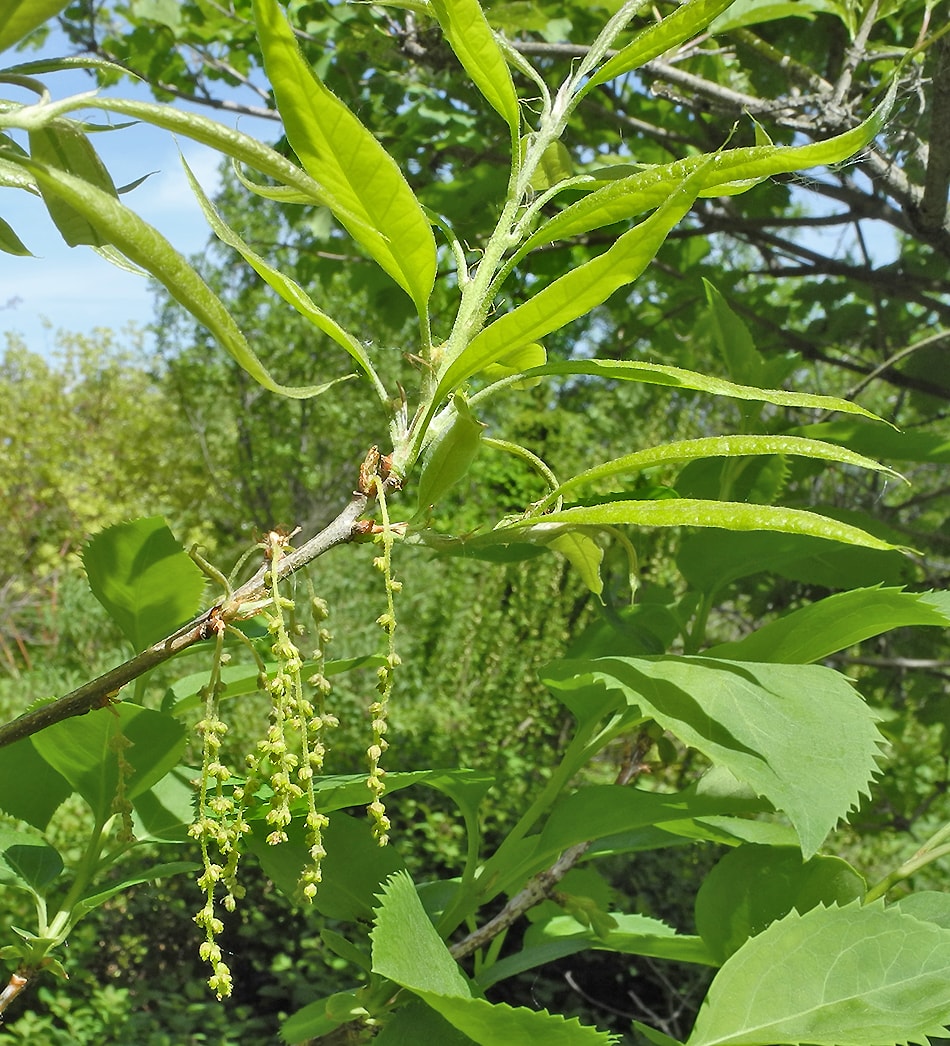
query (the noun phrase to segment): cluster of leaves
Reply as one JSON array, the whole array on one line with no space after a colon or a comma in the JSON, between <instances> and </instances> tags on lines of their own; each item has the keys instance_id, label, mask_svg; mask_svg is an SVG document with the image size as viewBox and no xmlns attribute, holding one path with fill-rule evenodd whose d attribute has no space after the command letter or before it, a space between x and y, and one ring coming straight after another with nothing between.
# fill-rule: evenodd
<instances>
[{"instance_id":1,"label":"cluster of leaves","mask_svg":"<svg viewBox=\"0 0 950 1046\"><path fill-rule=\"evenodd\" d=\"M950 902L944 893L917 893L885 907L885 893L947 850L947 828L939 829L916 855L870 887L858 871L818 852L830 831L855 808L877 772L882 739L873 714L842 674L816 663L896 627L950 622L946 593L917 594L867 583L795 610L735 641L709 644L709 617L727 586L750 573L815 570L877 577L902 560L898 540L875 525L779 503L794 463L895 475L859 449L863 438L889 449L872 412L843 399L777 389L795 361L761 357L745 327L713 285L705 288L705 309L727 364L727 377L644 360L593 356L581 345L550 359L543 344L637 281L697 200L735 197L766 178L845 159L876 140L894 103L896 76L869 116L823 141L779 148L758 132L752 145L704 151L672 161L570 170L562 140L598 87L632 75L706 32L732 31L721 0L690 0L658 22L636 24L637 3L624 4L589 36L593 41L557 89L489 24L476 0L434 0L424 9L507 134L506 184L476 255L452 223L421 202L393 158L305 61L275 0L253 0L253 25L295 162L247 136L167 106L103 97L51 101L36 76L63 63L38 63L3 74L39 101L4 104L0 126L28 134L27 149L5 132L0 159L2 184L41 194L63 237L155 275L262 388L292 400L309 400L339 381L291 387L274 378L233 315L192 266L121 201L74 111L87 107L137 118L211 144L233 159L245 189L283 203L323 207L409 302L418 372L406 391L397 368L239 235L188 174L211 227L287 304L350 357L384 415L391 454L368 453L345 527L315 537L317 552L374 532L384 543L386 646L380 686L385 703L398 662L390 554L396 538L445 554L504 561L556 552L601 597L604 544L614 540L636 585L637 557L625 527L696 527L677 561L689 592L639 601L612 630L544 669L542 679L573 720L572 734L546 779L499 842L484 837L479 814L493 778L480 770L415 768L385 776L389 796L411 787L433 788L455 803L467 837L461 869L435 881L415 884L397 847L379 848L371 826L346 811L367 802L366 774L319 776L292 797L283 767L255 789L227 846L243 841L288 896L314 884L314 848L326 849L313 906L349 931L323 930L322 942L354 968L354 988L310 1004L283 1026L288 1042L325 1034L352 1022L381 1030L377 1041L596 1043L608 1036L557 1015L487 1001L493 984L556 958L593 948L679 961L718 969L687 1044L896 1042L941 1033L950 1018L944 972L950 951ZM197 619L202 578L159 519L108 529L87 547L85 565L93 590L136 650L127 674L132 679L188 642L218 637L211 684L188 680L171 689L160 711L129 702L48 725L58 705L36 711L46 728L0 734L11 745L0 790L5 811L42 834L63 798L76 792L89 807L95 827L60 896L64 860L40 835L11 834L3 846L7 881L35 899L37 926L0 953L18 962L18 981L61 966L52 953L80 919L130 884L183 870L181 862L131 872L103 890L96 876L147 841L175 844L187 839L193 800L184 722L197 706L258 691L274 666L224 663L224 635L262 608L274 615L268 627L290 649L272 540L270 566ZM681 439L613 457L560 480L534 448L485 435L482 419L543 382L583 383L590 392L606 379L727 398L746 408L738 434ZM701 841L732 847L695 898L696 935L641 913L608 910L564 877L576 862ZM494 454L509 454L537 478L539 497L475 532L453 537L443 515L447 494ZM672 736L714 767L699 782L660 792L633 784ZM780 431L763 406L845 412L851 427L794 433ZM566 270L545 270L543 249L593 234L607 246ZM614 784L572 785L614 742L629 742ZM23 2L0 37L8 45L64 5ZM560 909L541 912L519 949L501 954L508 926L550 896ZM383 715L375 703L370 765L376 826ZM206 760L222 803L245 792L247 782ZM233 903L233 871L205 862L210 911L202 924L215 936L214 884L223 874ZM58 707L87 712L115 694L93 683ZM216 990L230 987L218 946L207 941ZM277 658L299 691L302 668L295 648ZM539 101L531 117L518 95L513 70ZM279 841L268 822L276 796L283 816ZM670 1035L639 1026L649 1042L673 1044ZM2 227L7 249L25 250L10 226ZM305 561L305 548L284 557L288 572ZM382 523L357 519L375 500ZM512 308L501 305L511 279L519 288ZM675 468L676 488L649 482ZM95 57L85 63L107 74L118 70ZM317 689L332 671L319 657ZM406 508L386 498L404 486Z\"/></svg>"}]
</instances>

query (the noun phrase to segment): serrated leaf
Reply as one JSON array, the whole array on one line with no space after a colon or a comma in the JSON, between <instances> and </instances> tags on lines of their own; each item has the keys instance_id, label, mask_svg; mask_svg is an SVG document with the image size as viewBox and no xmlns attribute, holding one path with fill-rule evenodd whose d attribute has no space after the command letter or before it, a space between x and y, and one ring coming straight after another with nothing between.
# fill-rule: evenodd
<instances>
[{"instance_id":1,"label":"serrated leaf","mask_svg":"<svg viewBox=\"0 0 950 1046\"><path fill-rule=\"evenodd\" d=\"M354 114L322 84L302 55L294 35L276 0L254 0L254 13L267 75L273 89L287 138L305 169L316 179L327 193L327 204L357 243L411 296L419 312L423 313L434 283L436 268L436 248L431 228L421 206L395 162ZM352 213L360 219L358 224L348 220Z\"/></svg>"},{"instance_id":2,"label":"serrated leaf","mask_svg":"<svg viewBox=\"0 0 950 1046\"><path fill-rule=\"evenodd\" d=\"M406 872L397 872L384 883L375 914L375 924L371 934L374 972L414 991L424 991L447 997L471 998L471 987L423 908L411 878ZM412 949L405 947L408 941L412 942Z\"/></svg>"},{"instance_id":3,"label":"serrated leaf","mask_svg":"<svg viewBox=\"0 0 950 1046\"><path fill-rule=\"evenodd\" d=\"M630 712L654 721L742 781L788 816L800 839L806 858L814 854L830 830L855 807L877 770L876 760L883 740L875 726L875 717L844 676L821 666L780 666L673 656L661 658L603 658L590 661L563 661L547 666L543 679L548 686L564 692L582 691L604 714Z\"/></svg>"},{"instance_id":4,"label":"serrated leaf","mask_svg":"<svg viewBox=\"0 0 950 1046\"><path fill-rule=\"evenodd\" d=\"M816 908L803 915L793 912L751 940L727 961L713 982L686 1046L760 1046L764 1044L807 1044L811 1046L896 1046L907 1043L926 1044L926 1036L943 1036L950 1019L950 931L884 907L851 905L845 908Z\"/></svg>"},{"instance_id":5,"label":"serrated leaf","mask_svg":"<svg viewBox=\"0 0 950 1046\"><path fill-rule=\"evenodd\" d=\"M93 593L132 644L137 652L169 634L197 611L204 586L204 575L178 543L161 517L148 517L109 527L89 540L82 552L83 564Z\"/></svg>"},{"instance_id":6,"label":"serrated leaf","mask_svg":"<svg viewBox=\"0 0 950 1046\"><path fill-rule=\"evenodd\" d=\"M757 630L741 640L718 645L706 651L706 655L741 660L793 664L811 663L894 628L912 626L950 627L950 615L928 601L925 594L875 587L840 593L789 613Z\"/></svg>"},{"instance_id":7,"label":"serrated leaf","mask_svg":"<svg viewBox=\"0 0 950 1046\"><path fill-rule=\"evenodd\" d=\"M520 124L520 110L509 67L477 0L430 0L431 11L438 20L448 42L472 81L493 108L504 118L515 137Z\"/></svg>"},{"instance_id":8,"label":"serrated leaf","mask_svg":"<svg viewBox=\"0 0 950 1046\"><path fill-rule=\"evenodd\" d=\"M100 826L108 819L117 791L119 776L116 742L120 737L132 743L123 749L123 757L128 764L124 779L125 794L130 800L148 790L178 763L186 743L185 727L176 720L153 710L121 702L117 706L102 709L52 725L30 739L43 758L60 773L87 802Z\"/></svg>"},{"instance_id":9,"label":"serrated leaf","mask_svg":"<svg viewBox=\"0 0 950 1046\"><path fill-rule=\"evenodd\" d=\"M4 15L0 29L0 51L11 47L33 30L52 18L68 4L69 0L4 0Z\"/></svg>"},{"instance_id":10,"label":"serrated leaf","mask_svg":"<svg viewBox=\"0 0 950 1046\"><path fill-rule=\"evenodd\" d=\"M805 861L797 848L746 844L727 853L706 876L697 894L695 905L696 929L717 961L722 963L748 940L794 909L801 915L820 904L827 907L833 904L841 906L864 897L866 886L864 879L846 862L837 857L815 856Z\"/></svg>"},{"instance_id":11,"label":"serrated leaf","mask_svg":"<svg viewBox=\"0 0 950 1046\"><path fill-rule=\"evenodd\" d=\"M413 992L457 1029L482 1046L530 1046L542 1041L547 1046L607 1046L612 1040L609 1036L547 1012L490 1003L486 1000L472 997L471 988L429 919L409 876L403 872L390 877L382 892L372 935L374 972L390 979Z\"/></svg>"}]
</instances>

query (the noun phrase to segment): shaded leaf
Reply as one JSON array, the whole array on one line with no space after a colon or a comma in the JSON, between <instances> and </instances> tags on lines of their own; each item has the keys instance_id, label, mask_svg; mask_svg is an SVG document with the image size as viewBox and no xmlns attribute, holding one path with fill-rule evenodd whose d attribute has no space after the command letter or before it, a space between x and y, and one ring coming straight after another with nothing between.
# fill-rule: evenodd
<instances>
[{"instance_id":1,"label":"shaded leaf","mask_svg":"<svg viewBox=\"0 0 950 1046\"><path fill-rule=\"evenodd\" d=\"M711 953L719 963L723 962L748 940L794 909L801 915L819 905L844 905L862 898L866 891L866 882L848 863L836 857L814 856L805 862L798 848L776 847L751 844L742 846L726 854L706 876L696 896L695 913L697 930Z\"/></svg>"},{"instance_id":2,"label":"shaded leaf","mask_svg":"<svg viewBox=\"0 0 950 1046\"><path fill-rule=\"evenodd\" d=\"M197 611L204 586L204 575L178 543L161 517L148 517L110 527L91 538L83 548L82 560L90 586L96 597L132 644L137 652L169 634Z\"/></svg>"}]
</instances>

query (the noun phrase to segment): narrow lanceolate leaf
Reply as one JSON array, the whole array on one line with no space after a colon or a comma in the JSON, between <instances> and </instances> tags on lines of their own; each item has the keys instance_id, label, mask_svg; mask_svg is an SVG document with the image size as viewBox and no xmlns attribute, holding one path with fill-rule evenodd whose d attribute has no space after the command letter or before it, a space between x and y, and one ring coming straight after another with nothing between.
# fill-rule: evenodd
<instances>
[{"instance_id":1,"label":"narrow lanceolate leaf","mask_svg":"<svg viewBox=\"0 0 950 1046\"><path fill-rule=\"evenodd\" d=\"M316 327L335 341L353 358L372 381L382 400L387 400L387 395L379 380L361 343L338 323L316 306L303 289L292 279L270 265L247 245L241 237L227 225L203 191L183 157L182 162L191 187L210 226L220 240L235 249L282 299L289 304Z\"/></svg>"},{"instance_id":2,"label":"narrow lanceolate leaf","mask_svg":"<svg viewBox=\"0 0 950 1046\"><path fill-rule=\"evenodd\" d=\"M647 62L705 30L713 19L732 4L734 0L689 0L659 22L645 29L593 74L582 90L581 96L595 87L625 73L638 68Z\"/></svg>"},{"instance_id":3,"label":"narrow lanceolate leaf","mask_svg":"<svg viewBox=\"0 0 950 1046\"><path fill-rule=\"evenodd\" d=\"M435 399L440 399L483 368L509 355L522 346L537 341L599 305L615 291L637 279L651 261L671 230L688 211L695 198L691 180L679 186L654 214L624 234L603 254L558 279L527 302L497 320L475 337L454 360L450 360L441 376Z\"/></svg>"},{"instance_id":4,"label":"narrow lanceolate leaf","mask_svg":"<svg viewBox=\"0 0 950 1046\"><path fill-rule=\"evenodd\" d=\"M908 1043L925 1044L929 1037L943 1037L950 1020L950 930L891 908L851 905L844 908L816 908L803 915L793 912L746 943L720 970L702 1007L686 1046L749 1046L763 1044L808 1044L812 1046L897 1046Z\"/></svg>"},{"instance_id":5,"label":"narrow lanceolate leaf","mask_svg":"<svg viewBox=\"0 0 950 1046\"><path fill-rule=\"evenodd\" d=\"M388 274L408 293L422 314L432 289L436 268L436 248L431 228L419 203L393 159L348 108L325 87L302 56L293 33L276 0L254 0L254 13L266 69L289 142L306 170L322 185L329 197L328 206L353 237ZM356 215L361 223L352 223L348 215Z\"/></svg>"},{"instance_id":6,"label":"narrow lanceolate leaf","mask_svg":"<svg viewBox=\"0 0 950 1046\"><path fill-rule=\"evenodd\" d=\"M740 385L723 379L671 366L634 361L592 359L549 363L524 371L525 377L580 375L595 376L611 380L626 380L692 390L744 400L770 403L775 405L856 414L879 421L879 417L857 404L835 397Z\"/></svg>"},{"instance_id":7,"label":"narrow lanceolate leaf","mask_svg":"<svg viewBox=\"0 0 950 1046\"><path fill-rule=\"evenodd\" d=\"M284 386L274 380L251 348L225 306L199 275L162 235L117 199L73 175L24 160L24 164L46 193L59 196L98 229L105 242L114 246L129 259L160 281L174 298L206 327L249 375L270 391L292 398L307 398L320 394L336 382L300 387Z\"/></svg>"},{"instance_id":8,"label":"narrow lanceolate leaf","mask_svg":"<svg viewBox=\"0 0 950 1046\"><path fill-rule=\"evenodd\" d=\"M19 238L13 229L4 219L0 218L0 250L9 254L21 256L32 256L32 252L27 248Z\"/></svg>"},{"instance_id":9,"label":"narrow lanceolate leaf","mask_svg":"<svg viewBox=\"0 0 950 1046\"><path fill-rule=\"evenodd\" d=\"M856 527L808 511L781 507L701 500L673 498L655 501L619 500L593 506L577 507L515 521L491 533L499 535L505 530L517 531L535 527L552 527L562 523L577 526L631 525L646 526L683 526L710 527L738 531L764 531L802 534L874 549L893 550L895 546Z\"/></svg>"},{"instance_id":10,"label":"narrow lanceolate leaf","mask_svg":"<svg viewBox=\"0 0 950 1046\"><path fill-rule=\"evenodd\" d=\"M560 691L596 691L601 687L647 719L651 719L731 774L787 815L799 837L805 857L812 856L838 821L855 808L877 770L876 760L883 740L876 728L874 715L844 676L821 666L767 665L705 658L668 656L660 658L607 657L582 661L557 661L545 668L544 683Z\"/></svg>"},{"instance_id":11,"label":"narrow lanceolate leaf","mask_svg":"<svg viewBox=\"0 0 950 1046\"><path fill-rule=\"evenodd\" d=\"M950 627L950 614L931 601L934 594L906 592L899 589L865 588L836 594L818 602L794 611L735 642L721 644L707 651L707 655L738 660L801 664L814 662L892 629L911 626L934 626L944 628Z\"/></svg>"},{"instance_id":12,"label":"narrow lanceolate leaf","mask_svg":"<svg viewBox=\"0 0 950 1046\"><path fill-rule=\"evenodd\" d=\"M4 0L2 18L0 18L0 51L10 47L25 37L28 33L56 15L60 10L67 6L68 0Z\"/></svg>"},{"instance_id":13,"label":"narrow lanceolate leaf","mask_svg":"<svg viewBox=\"0 0 950 1046\"><path fill-rule=\"evenodd\" d=\"M515 137L518 133L520 122L520 110L509 67L477 0L430 0L431 9L437 18L449 44L473 82L489 103L506 121Z\"/></svg>"},{"instance_id":14,"label":"narrow lanceolate leaf","mask_svg":"<svg viewBox=\"0 0 950 1046\"><path fill-rule=\"evenodd\" d=\"M87 137L75 122L64 120L55 120L43 127L30 131L29 137L32 160L75 176L108 195L117 198L117 192L111 178ZM39 187L48 211L64 240L69 246L86 245L101 247L109 243L107 236L96 223L65 201L56 191L49 192L40 181Z\"/></svg>"},{"instance_id":15,"label":"narrow lanceolate leaf","mask_svg":"<svg viewBox=\"0 0 950 1046\"><path fill-rule=\"evenodd\" d=\"M795 455L837 462L897 475L894 471L871 459L824 442L787 436L752 436L711 437L675 442L624 456L582 472L568 480L548 495L536 506L541 510L575 488L620 474L633 472L666 464L722 456L727 457L757 455Z\"/></svg>"},{"instance_id":16,"label":"narrow lanceolate leaf","mask_svg":"<svg viewBox=\"0 0 950 1046\"><path fill-rule=\"evenodd\" d=\"M893 105L896 89L896 80L882 102L865 122L849 131L824 141L796 147L758 146L722 151L714 156L702 155L647 169L617 180L591 193L544 224L520 249L522 253L548 243L569 238L631 218L657 206L690 175L698 179L697 196L719 195L723 185L746 181L748 187L769 176L840 162L862 149L881 131Z\"/></svg>"}]
</instances>

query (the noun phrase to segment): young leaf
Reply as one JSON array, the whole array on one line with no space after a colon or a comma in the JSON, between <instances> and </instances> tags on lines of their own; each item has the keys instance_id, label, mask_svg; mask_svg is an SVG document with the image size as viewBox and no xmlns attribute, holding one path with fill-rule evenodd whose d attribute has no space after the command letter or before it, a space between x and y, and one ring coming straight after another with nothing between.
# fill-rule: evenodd
<instances>
[{"instance_id":1,"label":"young leaf","mask_svg":"<svg viewBox=\"0 0 950 1046\"><path fill-rule=\"evenodd\" d=\"M609 380L626 380L692 390L744 400L751 400L783 406L856 414L879 421L877 415L854 403L837 397L817 395L739 385L719 378L671 366L634 361L590 359L552 362L525 371L525 377L575 375L594 376Z\"/></svg>"},{"instance_id":2,"label":"young leaf","mask_svg":"<svg viewBox=\"0 0 950 1046\"><path fill-rule=\"evenodd\" d=\"M29 136L32 159L51 168L73 175L106 194L116 198L118 195L111 177L86 136L76 123L64 120L55 120L43 127L31 131ZM104 246L111 242L100 226L68 203L53 188L52 192L39 180L39 187L50 216L68 246L85 245Z\"/></svg>"},{"instance_id":3,"label":"young leaf","mask_svg":"<svg viewBox=\"0 0 950 1046\"><path fill-rule=\"evenodd\" d=\"M83 563L92 591L138 652L170 633L197 611L204 584L204 577L196 565L180 546L161 517L148 517L108 528L91 538L83 550Z\"/></svg>"},{"instance_id":4,"label":"young leaf","mask_svg":"<svg viewBox=\"0 0 950 1046\"><path fill-rule=\"evenodd\" d=\"M662 658L604 658L592 661L558 661L546 668L544 682L557 690L589 692L605 687L605 699L620 697L631 711L654 721L742 781L790 817L807 858L814 854L830 830L854 807L874 776L882 738L876 728L874 715L842 675L820 666L779 666L673 656Z\"/></svg>"},{"instance_id":5,"label":"young leaf","mask_svg":"<svg viewBox=\"0 0 950 1046\"><path fill-rule=\"evenodd\" d=\"M0 218L0 249L5 253L17 256L33 256L31 251L25 246L11 226L4 219Z\"/></svg>"},{"instance_id":6,"label":"young leaf","mask_svg":"<svg viewBox=\"0 0 950 1046\"><path fill-rule=\"evenodd\" d=\"M807 511L782 507L674 498L654 501L618 500L590 507L569 508L542 516L543 523L532 517L515 521L493 532L497 540L503 540L507 531L522 532L523 540L533 540L531 528L539 529L539 537L560 523L582 526L615 525L625 524L643 526L688 526L722 528L728 530L781 532L812 536L873 549L892 550L895 546L851 525Z\"/></svg>"},{"instance_id":7,"label":"young leaf","mask_svg":"<svg viewBox=\"0 0 950 1046\"><path fill-rule=\"evenodd\" d=\"M600 188L567 208L540 227L519 250L519 255L548 243L569 238L631 218L661 204L688 178L696 180L696 196L721 195L723 186L737 182L747 182L747 188L769 176L841 162L866 146L882 129L893 106L897 84L896 78L882 102L865 122L849 131L824 141L795 147L755 146L690 157L644 170Z\"/></svg>"},{"instance_id":8,"label":"young leaf","mask_svg":"<svg viewBox=\"0 0 950 1046\"><path fill-rule=\"evenodd\" d=\"M182 156L182 161L189 183L210 226L220 240L237 251L281 298L344 349L359 365L372 382L381 400L388 403L388 396L377 375L361 343L334 320L315 305L303 289L292 279L273 267L249 247L238 234L227 225L206 195Z\"/></svg>"},{"instance_id":9,"label":"young leaf","mask_svg":"<svg viewBox=\"0 0 950 1046\"><path fill-rule=\"evenodd\" d=\"M39 754L63 776L91 807L98 824L103 824L110 815L119 780L119 769L116 754L116 739L120 735L132 743L123 753L130 768L123 775L126 796L131 799L150 788L179 762L186 743L186 731L181 722L155 711L124 703L52 725L31 739Z\"/></svg>"},{"instance_id":10,"label":"young leaf","mask_svg":"<svg viewBox=\"0 0 950 1046\"><path fill-rule=\"evenodd\" d=\"M0 840L0 853L4 862L20 884L40 895L62 872L65 866L59 852L43 842L27 842L21 833L17 833L13 840L6 838ZM4 870L0 867L0 880L6 878Z\"/></svg>"},{"instance_id":11,"label":"young leaf","mask_svg":"<svg viewBox=\"0 0 950 1046\"><path fill-rule=\"evenodd\" d=\"M316 386L290 387L279 384L271 376L251 348L225 306L198 274L161 234L115 198L83 180L64 172L41 166L32 160L20 160L47 193L59 196L100 231L103 242L112 244L133 262L158 279L175 299L210 330L219 342L248 374L269 391L292 398L301 399L318 395L334 385L336 381Z\"/></svg>"},{"instance_id":12,"label":"young leaf","mask_svg":"<svg viewBox=\"0 0 950 1046\"><path fill-rule=\"evenodd\" d=\"M833 904L841 906L862 898L866 891L866 882L848 863L836 857L814 856L805 862L798 848L778 847L749 844L728 852L705 878L696 896L695 915L697 930L717 962L722 963L749 939L760 933L769 925L794 910L802 914L821 904L827 907Z\"/></svg>"},{"instance_id":13,"label":"young leaf","mask_svg":"<svg viewBox=\"0 0 950 1046\"><path fill-rule=\"evenodd\" d=\"M4 15L0 28L0 51L11 47L33 30L52 18L68 4L69 0L4 0Z\"/></svg>"},{"instance_id":14,"label":"young leaf","mask_svg":"<svg viewBox=\"0 0 950 1046\"><path fill-rule=\"evenodd\" d=\"M815 908L803 915L793 912L746 943L720 970L702 1007L686 1046L739 1046L743 1044L809 1044L813 1046L892 1046L943 1036L950 1021L950 983L945 974L950 965L950 930L877 905L863 908L855 904L844 908Z\"/></svg>"},{"instance_id":15,"label":"young leaf","mask_svg":"<svg viewBox=\"0 0 950 1046\"><path fill-rule=\"evenodd\" d=\"M395 162L357 118L316 76L301 54L292 30L276 0L254 0L254 13L265 66L290 143L304 167L328 193L328 206L350 233L413 300L422 315L434 283L436 268L436 246L428 219ZM348 220L350 213L361 219L359 225Z\"/></svg>"},{"instance_id":16,"label":"young leaf","mask_svg":"<svg viewBox=\"0 0 950 1046\"><path fill-rule=\"evenodd\" d=\"M440 377L435 399L441 399L475 373L587 313L607 299L613 292L637 279L656 254L669 232L688 211L695 197L694 180L688 179L676 188L654 214L624 234L603 254L573 270L543 289L531 299L500 318L478 334L454 359L449 360Z\"/></svg>"},{"instance_id":17,"label":"young leaf","mask_svg":"<svg viewBox=\"0 0 950 1046\"><path fill-rule=\"evenodd\" d=\"M894 471L874 460L828 443L787 436L765 436L751 435L709 437L675 442L627 455L579 473L548 494L537 506L540 511L568 492L580 486L623 473L635 472L665 464L723 456L727 457L757 455L796 455L838 462L897 475Z\"/></svg>"},{"instance_id":18,"label":"young leaf","mask_svg":"<svg viewBox=\"0 0 950 1046\"><path fill-rule=\"evenodd\" d=\"M704 653L708 656L748 661L794 664L803 664L819 661L831 654L898 627L929 625L946 628L950 625L950 616L926 601L926 595L894 589L864 588L836 594L818 602L796 610L764 626L741 640L717 645Z\"/></svg>"},{"instance_id":19,"label":"young leaf","mask_svg":"<svg viewBox=\"0 0 950 1046\"><path fill-rule=\"evenodd\" d=\"M582 96L592 88L640 67L647 62L705 30L713 19L731 5L734 0L689 0L659 22L648 26L590 77L580 92Z\"/></svg>"},{"instance_id":20,"label":"young leaf","mask_svg":"<svg viewBox=\"0 0 950 1046\"><path fill-rule=\"evenodd\" d=\"M520 125L520 110L509 67L477 0L431 0L430 5L433 13L437 18L449 44L475 85L490 104L507 122L515 139Z\"/></svg>"}]
</instances>

